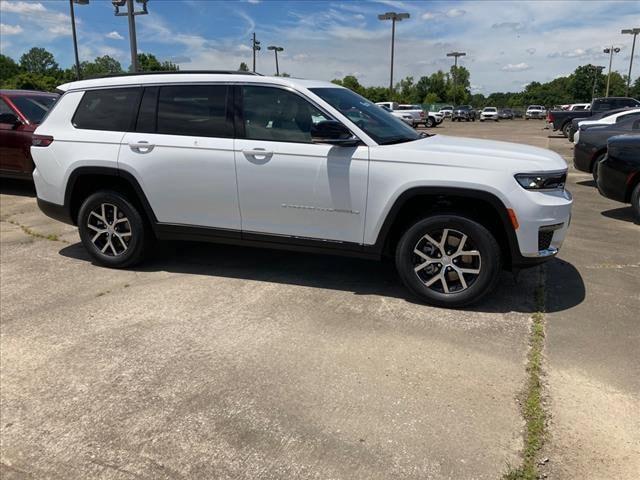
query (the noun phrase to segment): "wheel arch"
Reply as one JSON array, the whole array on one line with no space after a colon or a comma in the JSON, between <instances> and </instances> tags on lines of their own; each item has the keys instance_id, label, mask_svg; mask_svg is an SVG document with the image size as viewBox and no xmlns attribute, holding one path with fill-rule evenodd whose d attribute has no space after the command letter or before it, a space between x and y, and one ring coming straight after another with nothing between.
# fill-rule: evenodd
<instances>
[{"instance_id":1,"label":"wheel arch","mask_svg":"<svg viewBox=\"0 0 640 480\"><path fill-rule=\"evenodd\" d=\"M83 200L96 191L102 189L111 189L127 195L134 204L141 209L152 227L157 223L157 219L137 179L130 173L117 168L107 167L84 166L76 168L69 176L65 192L64 203L66 209L71 220L76 224L79 210Z\"/></svg>"},{"instance_id":2,"label":"wheel arch","mask_svg":"<svg viewBox=\"0 0 640 480\"><path fill-rule=\"evenodd\" d=\"M394 251L395 247L401 236L412 223L419 218L423 218L431 213L436 214L464 214L484 225L493 234L500 245L504 258L505 265L510 265L513 259L519 256L519 250L517 238L506 207L502 201L494 194L486 191L460 187L412 187L399 195L388 212L377 236L375 247L382 255L388 255Z\"/></svg>"}]
</instances>

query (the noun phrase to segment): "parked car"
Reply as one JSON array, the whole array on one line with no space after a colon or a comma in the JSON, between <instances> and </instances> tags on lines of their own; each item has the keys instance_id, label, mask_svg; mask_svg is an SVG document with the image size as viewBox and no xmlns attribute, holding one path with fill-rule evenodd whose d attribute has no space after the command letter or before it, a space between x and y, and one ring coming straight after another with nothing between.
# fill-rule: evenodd
<instances>
[{"instance_id":1,"label":"parked car","mask_svg":"<svg viewBox=\"0 0 640 480\"><path fill-rule=\"evenodd\" d=\"M412 293L425 302L454 308L482 299L497 283L502 267L520 268L541 263L557 254L568 228L573 198L565 189L566 162L550 150L517 144L437 135L425 137L351 90L326 82L235 73L192 73L184 72L122 76L73 82L59 87L65 93L36 131L31 148L36 167L33 175L40 209L49 216L78 226L81 242L97 264L121 269L142 261L151 239L186 239L342 254L369 258L394 257L400 278ZM357 122L343 112L361 111Z\"/></svg>"},{"instance_id":2,"label":"parked car","mask_svg":"<svg viewBox=\"0 0 640 480\"><path fill-rule=\"evenodd\" d=\"M376 105L384 107L393 115L408 123L407 120L407 116L411 116L411 120L410 125L415 128L425 121L424 118L425 118L424 111L420 108L419 110L413 109L399 109L399 104L395 102L377 102Z\"/></svg>"},{"instance_id":3,"label":"parked car","mask_svg":"<svg viewBox=\"0 0 640 480\"><path fill-rule=\"evenodd\" d=\"M628 109L609 115L608 115L596 120L583 120L578 122L578 128L573 137L573 143L576 144L579 142L580 132L588 128L593 125L609 125L617 123L629 118L640 118L640 107L635 109Z\"/></svg>"},{"instance_id":4,"label":"parked car","mask_svg":"<svg viewBox=\"0 0 640 480\"><path fill-rule=\"evenodd\" d=\"M546 115L546 110L544 106L538 105L529 105L525 113L525 120L534 119L544 119Z\"/></svg>"},{"instance_id":5,"label":"parked car","mask_svg":"<svg viewBox=\"0 0 640 480\"><path fill-rule=\"evenodd\" d=\"M409 125L413 127L414 125L414 116L409 113L403 113L399 112L393 113L395 112L385 105L378 105L383 109L388 112L400 119ZM360 111L358 111L352 115L358 116L358 119L355 119L357 124L357 121L362 115ZM349 116L349 114L346 115Z\"/></svg>"},{"instance_id":6,"label":"parked car","mask_svg":"<svg viewBox=\"0 0 640 480\"><path fill-rule=\"evenodd\" d=\"M578 111L589 110L592 104L588 103L578 103L569 105L567 110L572 111Z\"/></svg>"},{"instance_id":7,"label":"parked car","mask_svg":"<svg viewBox=\"0 0 640 480\"><path fill-rule=\"evenodd\" d=\"M513 113L514 118L523 118L524 115L522 111L523 110L515 109L514 108Z\"/></svg>"},{"instance_id":8,"label":"parked car","mask_svg":"<svg viewBox=\"0 0 640 480\"><path fill-rule=\"evenodd\" d=\"M592 173L596 180L598 173L597 165L605 156L607 152L607 143L608 139L614 136L623 134L640 133L640 119L636 118L624 119L618 123L602 125L593 125L585 128L581 133L580 140L574 147L574 165L577 170Z\"/></svg>"},{"instance_id":9,"label":"parked car","mask_svg":"<svg viewBox=\"0 0 640 480\"><path fill-rule=\"evenodd\" d=\"M507 108L504 108L499 111L498 116L501 119L510 119L510 120L514 119L514 114L512 110Z\"/></svg>"},{"instance_id":10,"label":"parked car","mask_svg":"<svg viewBox=\"0 0 640 480\"><path fill-rule=\"evenodd\" d=\"M624 107L614 110L604 111L590 117L575 118L571 120L569 129L568 138L574 144L575 135L579 128L579 124L586 121L599 120L621 112L626 112L634 107Z\"/></svg>"},{"instance_id":11,"label":"parked car","mask_svg":"<svg viewBox=\"0 0 640 480\"><path fill-rule=\"evenodd\" d=\"M453 106L443 106L439 111L445 118L449 118L452 116L453 110Z\"/></svg>"},{"instance_id":12,"label":"parked car","mask_svg":"<svg viewBox=\"0 0 640 480\"><path fill-rule=\"evenodd\" d=\"M486 120L500 121L499 120L499 116L498 111L496 107L485 107L480 114L480 121L482 122Z\"/></svg>"},{"instance_id":13,"label":"parked car","mask_svg":"<svg viewBox=\"0 0 640 480\"><path fill-rule=\"evenodd\" d=\"M30 152L33 132L59 96L55 94L25 90L0 90L0 176L30 179L33 169L33 163Z\"/></svg>"},{"instance_id":14,"label":"parked car","mask_svg":"<svg viewBox=\"0 0 640 480\"><path fill-rule=\"evenodd\" d=\"M581 118L585 119L606 111L628 107L640 107L640 102L634 98L624 97L602 97L593 100L588 110L576 111L553 110L548 112L547 117L547 124L555 131L561 131L564 136L568 138L572 120L576 118Z\"/></svg>"},{"instance_id":15,"label":"parked car","mask_svg":"<svg viewBox=\"0 0 640 480\"><path fill-rule=\"evenodd\" d=\"M402 111L417 112L420 119L420 122L416 125L423 124L426 128L431 128L441 124L444 119L444 116L438 112L431 111L425 112L421 105L400 104L397 108L398 111Z\"/></svg>"},{"instance_id":16,"label":"parked car","mask_svg":"<svg viewBox=\"0 0 640 480\"><path fill-rule=\"evenodd\" d=\"M597 187L600 193L604 196L620 202L630 204L637 222L640 222L640 135L623 135L610 138L608 142L607 155L598 165Z\"/></svg>"},{"instance_id":17,"label":"parked car","mask_svg":"<svg viewBox=\"0 0 640 480\"><path fill-rule=\"evenodd\" d=\"M470 121L475 121L477 117L477 113L473 107L469 105L462 105L457 107L453 110L452 117L452 121L463 121L461 120Z\"/></svg>"}]
</instances>

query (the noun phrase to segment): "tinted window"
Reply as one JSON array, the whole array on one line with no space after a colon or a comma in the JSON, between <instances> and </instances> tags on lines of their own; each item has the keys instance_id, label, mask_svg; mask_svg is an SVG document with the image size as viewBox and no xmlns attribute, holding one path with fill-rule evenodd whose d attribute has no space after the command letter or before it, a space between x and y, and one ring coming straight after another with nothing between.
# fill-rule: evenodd
<instances>
[{"instance_id":1,"label":"tinted window","mask_svg":"<svg viewBox=\"0 0 640 480\"><path fill-rule=\"evenodd\" d=\"M146 87L144 91L140 105L136 126L136 131L139 132L153 133L156 131L157 111L157 107L159 87Z\"/></svg>"},{"instance_id":2,"label":"tinted window","mask_svg":"<svg viewBox=\"0 0 640 480\"><path fill-rule=\"evenodd\" d=\"M246 86L242 88L243 94L243 119L246 139L304 143L311 143L311 128L313 124L329 119L323 113L299 95L278 88ZM381 108L376 108L382 112Z\"/></svg>"},{"instance_id":3,"label":"tinted window","mask_svg":"<svg viewBox=\"0 0 640 480\"><path fill-rule=\"evenodd\" d=\"M630 113L621 115L616 119L616 123L621 122L628 119L634 118L640 116L640 112L632 112Z\"/></svg>"},{"instance_id":4,"label":"tinted window","mask_svg":"<svg viewBox=\"0 0 640 480\"><path fill-rule=\"evenodd\" d=\"M14 104L31 123L40 123L44 117L54 104L58 97L56 96L35 95L31 96L22 96L11 97L11 100Z\"/></svg>"},{"instance_id":5,"label":"tinted window","mask_svg":"<svg viewBox=\"0 0 640 480\"><path fill-rule=\"evenodd\" d=\"M8 106L4 100L0 99L0 114L11 113L11 114L15 114L15 112Z\"/></svg>"},{"instance_id":6,"label":"tinted window","mask_svg":"<svg viewBox=\"0 0 640 480\"><path fill-rule=\"evenodd\" d=\"M94 90L85 92L72 121L73 125L77 128L84 129L116 131L127 131L131 129L134 112L138 107L139 97L141 92L141 88L119 88L115 89Z\"/></svg>"},{"instance_id":7,"label":"tinted window","mask_svg":"<svg viewBox=\"0 0 640 480\"><path fill-rule=\"evenodd\" d=\"M310 90L345 115L375 141L379 144L390 144L411 141L421 138L419 134L411 127L398 118L354 92L345 88L314 88Z\"/></svg>"},{"instance_id":8,"label":"tinted window","mask_svg":"<svg viewBox=\"0 0 640 480\"><path fill-rule=\"evenodd\" d=\"M212 137L233 137L233 120L227 112L227 85L185 85L161 87L158 100L157 125L157 133L166 134Z\"/></svg>"}]
</instances>

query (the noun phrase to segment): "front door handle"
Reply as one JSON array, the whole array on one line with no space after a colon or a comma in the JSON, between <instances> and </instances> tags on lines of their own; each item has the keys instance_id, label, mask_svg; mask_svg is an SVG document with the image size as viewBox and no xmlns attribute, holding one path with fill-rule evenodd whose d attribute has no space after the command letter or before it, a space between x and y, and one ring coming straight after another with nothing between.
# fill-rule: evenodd
<instances>
[{"instance_id":1,"label":"front door handle","mask_svg":"<svg viewBox=\"0 0 640 480\"><path fill-rule=\"evenodd\" d=\"M131 142L130 141L129 146L131 150L137 153L148 153L152 151L155 146L146 141L139 141L137 142Z\"/></svg>"},{"instance_id":2,"label":"front door handle","mask_svg":"<svg viewBox=\"0 0 640 480\"><path fill-rule=\"evenodd\" d=\"M261 160L266 160L270 159L273 155L273 151L268 151L264 149L260 148L256 148L254 149L250 149L242 150L242 152L245 156L255 158Z\"/></svg>"}]
</instances>

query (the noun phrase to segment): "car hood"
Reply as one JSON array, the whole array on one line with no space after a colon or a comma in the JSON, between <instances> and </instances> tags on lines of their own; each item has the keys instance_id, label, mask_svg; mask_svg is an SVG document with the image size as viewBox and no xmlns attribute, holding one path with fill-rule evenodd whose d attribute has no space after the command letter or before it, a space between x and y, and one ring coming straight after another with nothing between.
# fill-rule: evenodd
<instances>
[{"instance_id":1,"label":"car hood","mask_svg":"<svg viewBox=\"0 0 640 480\"><path fill-rule=\"evenodd\" d=\"M435 164L483 169L510 170L515 172L563 170L567 168L567 164L558 154L546 149L516 143L439 135L430 137L406 143L388 146L381 148L396 148L404 153L403 158L416 163Z\"/></svg>"}]
</instances>

